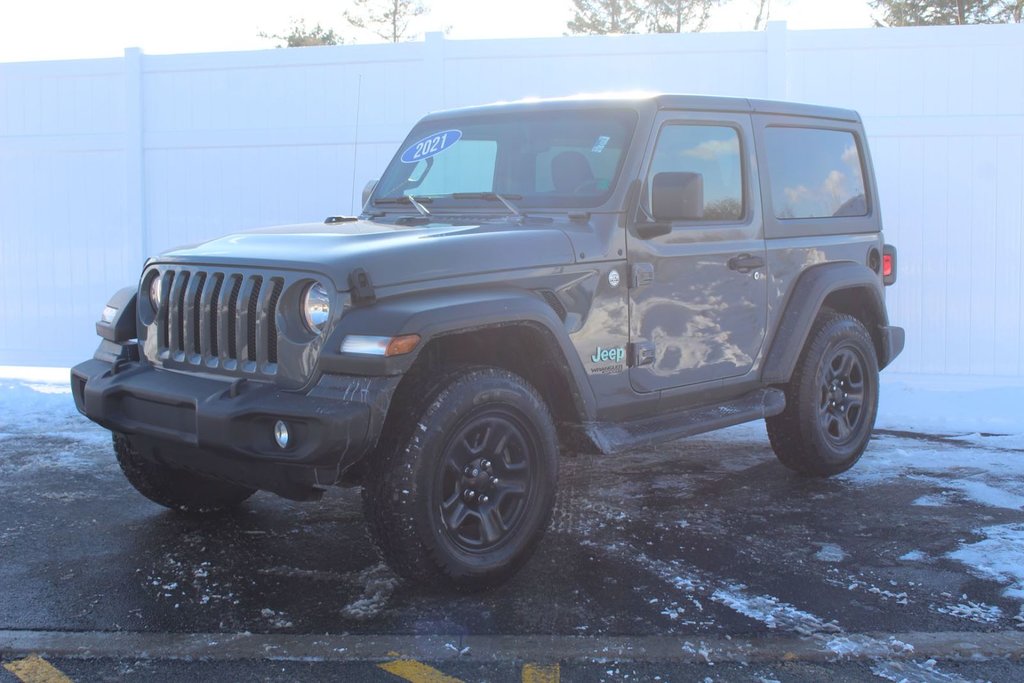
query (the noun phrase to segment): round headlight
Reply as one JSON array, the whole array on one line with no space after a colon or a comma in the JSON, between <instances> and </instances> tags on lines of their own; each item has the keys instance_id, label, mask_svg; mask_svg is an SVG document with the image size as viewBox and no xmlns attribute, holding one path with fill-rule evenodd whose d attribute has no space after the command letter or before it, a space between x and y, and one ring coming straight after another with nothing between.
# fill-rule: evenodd
<instances>
[{"instance_id":1,"label":"round headlight","mask_svg":"<svg viewBox=\"0 0 1024 683\"><path fill-rule=\"evenodd\" d=\"M162 277L158 274L154 274L149 281L149 296L150 302L154 311L159 311L162 298Z\"/></svg>"},{"instance_id":2,"label":"round headlight","mask_svg":"<svg viewBox=\"0 0 1024 683\"><path fill-rule=\"evenodd\" d=\"M303 310L305 321L310 330L316 333L320 332L324 324L329 320L330 312L330 302L327 291L318 281L310 285L306 290L303 300Z\"/></svg>"}]
</instances>

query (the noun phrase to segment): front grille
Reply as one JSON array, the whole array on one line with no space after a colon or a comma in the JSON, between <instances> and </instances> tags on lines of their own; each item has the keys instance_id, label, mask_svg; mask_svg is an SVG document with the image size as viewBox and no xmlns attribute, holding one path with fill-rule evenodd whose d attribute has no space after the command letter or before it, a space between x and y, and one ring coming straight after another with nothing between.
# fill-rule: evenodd
<instances>
[{"instance_id":1,"label":"front grille","mask_svg":"<svg viewBox=\"0 0 1024 683\"><path fill-rule=\"evenodd\" d=\"M166 362L215 370L237 371L274 376L277 370L278 336L277 310L285 278L240 272L177 268L165 270L161 275L164 304L156 317L157 349L160 359Z\"/></svg>"}]
</instances>

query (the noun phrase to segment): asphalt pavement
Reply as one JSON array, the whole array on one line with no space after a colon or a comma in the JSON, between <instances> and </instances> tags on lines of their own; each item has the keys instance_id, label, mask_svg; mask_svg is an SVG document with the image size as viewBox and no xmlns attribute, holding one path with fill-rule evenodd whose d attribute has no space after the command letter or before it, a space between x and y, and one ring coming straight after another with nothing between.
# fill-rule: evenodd
<instances>
[{"instance_id":1,"label":"asphalt pavement","mask_svg":"<svg viewBox=\"0 0 1024 683\"><path fill-rule=\"evenodd\" d=\"M358 490L332 490L318 503L294 503L262 492L230 514L209 518L183 517L149 502L131 488L117 468L106 432L67 409L65 393L35 406L24 419L0 420L0 659L0 682L20 680L50 670L71 680L403 680L418 681L684 680L773 681L866 680L946 681L1024 679L1024 613L1009 581L985 574L955 554L987 539L978 529L1024 529L1024 508L965 494L999 474L991 463L1022 462L1024 450L978 436L969 443L950 436L889 431L876 434L863 460L850 474L827 480L802 478L777 464L760 426L746 426L615 456L565 454L554 519L534 559L506 585L482 594L435 593L399 580L382 562L364 530Z\"/></svg>"}]
</instances>

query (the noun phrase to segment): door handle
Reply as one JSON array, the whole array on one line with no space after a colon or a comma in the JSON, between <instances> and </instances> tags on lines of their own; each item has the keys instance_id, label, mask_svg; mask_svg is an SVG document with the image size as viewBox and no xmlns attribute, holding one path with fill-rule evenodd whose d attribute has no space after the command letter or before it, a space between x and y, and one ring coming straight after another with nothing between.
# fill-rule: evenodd
<instances>
[{"instance_id":1,"label":"door handle","mask_svg":"<svg viewBox=\"0 0 1024 683\"><path fill-rule=\"evenodd\" d=\"M732 257L728 260L727 264L730 269L735 270L741 273L746 273L764 266L764 260L759 256L753 256L749 254L744 254Z\"/></svg>"}]
</instances>

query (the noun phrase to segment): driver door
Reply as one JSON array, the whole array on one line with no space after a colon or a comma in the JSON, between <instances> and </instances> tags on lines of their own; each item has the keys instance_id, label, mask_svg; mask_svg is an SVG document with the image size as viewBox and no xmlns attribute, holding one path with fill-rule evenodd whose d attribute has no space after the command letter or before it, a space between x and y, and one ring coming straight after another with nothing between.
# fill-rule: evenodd
<instances>
[{"instance_id":1,"label":"driver door","mask_svg":"<svg viewBox=\"0 0 1024 683\"><path fill-rule=\"evenodd\" d=\"M766 256L750 119L749 115L721 113L697 118L681 112L665 112L659 116L657 136L646 154L645 183L641 195L638 225L627 236L632 278L629 301L632 363L629 372L631 385L637 392L651 392L742 376L750 371L765 338L767 314ZM644 232L645 220L654 227Z\"/></svg>"}]
</instances>

